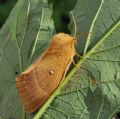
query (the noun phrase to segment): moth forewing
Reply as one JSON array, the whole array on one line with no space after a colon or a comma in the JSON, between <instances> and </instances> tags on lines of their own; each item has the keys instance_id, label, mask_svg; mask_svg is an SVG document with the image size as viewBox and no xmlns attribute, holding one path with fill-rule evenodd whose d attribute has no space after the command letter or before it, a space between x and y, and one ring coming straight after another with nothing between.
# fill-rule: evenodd
<instances>
[{"instance_id":1,"label":"moth forewing","mask_svg":"<svg viewBox=\"0 0 120 119\"><path fill-rule=\"evenodd\" d=\"M63 33L56 34L58 35L53 36L51 43L47 50L41 55L41 58L39 58L24 72L18 76L17 75L16 81L18 92L23 104L28 112L33 112L40 108L51 95L55 90L58 86L64 77L70 65L75 54L75 39L72 37L68 35Z\"/></svg>"}]
</instances>

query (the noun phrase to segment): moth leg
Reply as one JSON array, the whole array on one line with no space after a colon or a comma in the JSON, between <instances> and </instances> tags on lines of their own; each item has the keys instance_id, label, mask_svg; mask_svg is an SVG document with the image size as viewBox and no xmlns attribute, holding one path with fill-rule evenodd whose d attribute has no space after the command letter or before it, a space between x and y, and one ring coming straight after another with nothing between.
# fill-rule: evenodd
<instances>
[{"instance_id":1,"label":"moth leg","mask_svg":"<svg viewBox=\"0 0 120 119\"><path fill-rule=\"evenodd\" d=\"M81 56L77 50L75 51L76 57L77 55L80 59L84 59L84 56Z\"/></svg>"},{"instance_id":2,"label":"moth leg","mask_svg":"<svg viewBox=\"0 0 120 119\"><path fill-rule=\"evenodd\" d=\"M78 52L76 49L75 53L79 58L83 58L82 57Z\"/></svg>"},{"instance_id":3,"label":"moth leg","mask_svg":"<svg viewBox=\"0 0 120 119\"><path fill-rule=\"evenodd\" d=\"M75 67L79 69L80 69L80 68L75 62L73 58L72 62Z\"/></svg>"}]
</instances>

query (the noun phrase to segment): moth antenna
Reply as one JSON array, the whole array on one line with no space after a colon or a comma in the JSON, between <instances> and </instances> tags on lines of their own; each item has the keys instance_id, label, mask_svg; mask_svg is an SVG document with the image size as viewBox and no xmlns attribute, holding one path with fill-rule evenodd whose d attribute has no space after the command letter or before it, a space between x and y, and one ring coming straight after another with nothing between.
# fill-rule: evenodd
<instances>
[{"instance_id":1,"label":"moth antenna","mask_svg":"<svg viewBox=\"0 0 120 119\"><path fill-rule=\"evenodd\" d=\"M76 37L77 33L77 27L74 15L73 16L73 12L71 12L71 14L74 26L74 39Z\"/></svg>"}]
</instances>

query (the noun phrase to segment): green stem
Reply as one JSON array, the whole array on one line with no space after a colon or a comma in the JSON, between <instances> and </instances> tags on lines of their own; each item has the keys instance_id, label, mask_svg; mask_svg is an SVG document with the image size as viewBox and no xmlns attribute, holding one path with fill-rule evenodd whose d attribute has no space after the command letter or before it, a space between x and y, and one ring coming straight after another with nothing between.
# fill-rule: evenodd
<instances>
[{"instance_id":1,"label":"green stem","mask_svg":"<svg viewBox=\"0 0 120 119\"><path fill-rule=\"evenodd\" d=\"M26 119L26 115L25 108L23 105L23 110L22 119Z\"/></svg>"}]
</instances>

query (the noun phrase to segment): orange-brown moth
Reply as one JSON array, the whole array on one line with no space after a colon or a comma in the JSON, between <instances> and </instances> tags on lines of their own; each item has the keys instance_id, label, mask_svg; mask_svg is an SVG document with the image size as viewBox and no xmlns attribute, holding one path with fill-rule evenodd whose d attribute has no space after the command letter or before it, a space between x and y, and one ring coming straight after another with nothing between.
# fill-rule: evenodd
<instances>
[{"instance_id":1,"label":"orange-brown moth","mask_svg":"<svg viewBox=\"0 0 120 119\"><path fill-rule=\"evenodd\" d=\"M63 80L67 70L72 62L73 58L75 54L75 42L76 42L75 38L63 33L59 33L59 34L54 35L51 41L50 45L46 51L25 71L16 78L16 82L19 95L25 107L28 112L33 112L40 108L51 95L55 90L58 86L62 80Z\"/></svg>"}]
</instances>

